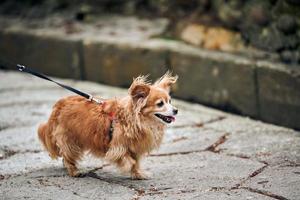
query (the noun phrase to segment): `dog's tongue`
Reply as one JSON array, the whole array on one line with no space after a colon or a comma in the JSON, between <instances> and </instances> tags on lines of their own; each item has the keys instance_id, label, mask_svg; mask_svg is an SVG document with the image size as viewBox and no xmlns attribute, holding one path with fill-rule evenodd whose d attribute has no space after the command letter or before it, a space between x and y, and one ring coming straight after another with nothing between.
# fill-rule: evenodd
<instances>
[{"instance_id":1,"label":"dog's tongue","mask_svg":"<svg viewBox=\"0 0 300 200\"><path fill-rule=\"evenodd\" d=\"M174 122L175 121L175 117L171 116L168 117L172 120L170 121Z\"/></svg>"}]
</instances>

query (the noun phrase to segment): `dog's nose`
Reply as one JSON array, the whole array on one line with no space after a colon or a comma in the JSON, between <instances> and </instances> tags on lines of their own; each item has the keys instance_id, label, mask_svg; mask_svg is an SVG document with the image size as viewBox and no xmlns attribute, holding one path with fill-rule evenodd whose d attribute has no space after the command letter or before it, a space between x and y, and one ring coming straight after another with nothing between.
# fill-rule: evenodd
<instances>
[{"instance_id":1,"label":"dog's nose","mask_svg":"<svg viewBox=\"0 0 300 200\"><path fill-rule=\"evenodd\" d=\"M176 109L173 109L173 112L175 116L178 112L178 109L174 108Z\"/></svg>"}]
</instances>

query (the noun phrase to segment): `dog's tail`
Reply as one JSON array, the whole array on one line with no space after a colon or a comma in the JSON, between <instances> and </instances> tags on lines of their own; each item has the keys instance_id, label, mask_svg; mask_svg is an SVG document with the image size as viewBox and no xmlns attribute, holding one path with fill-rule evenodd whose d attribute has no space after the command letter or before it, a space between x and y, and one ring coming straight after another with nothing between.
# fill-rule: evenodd
<instances>
[{"instance_id":1,"label":"dog's tail","mask_svg":"<svg viewBox=\"0 0 300 200\"><path fill-rule=\"evenodd\" d=\"M57 159L59 156L59 148L57 147L55 138L52 135L52 131L47 122L42 124L41 123L38 129L38 135L40 140L46 149L49 153L49 156L53 159Z\"/></svg>"}]
</instances>

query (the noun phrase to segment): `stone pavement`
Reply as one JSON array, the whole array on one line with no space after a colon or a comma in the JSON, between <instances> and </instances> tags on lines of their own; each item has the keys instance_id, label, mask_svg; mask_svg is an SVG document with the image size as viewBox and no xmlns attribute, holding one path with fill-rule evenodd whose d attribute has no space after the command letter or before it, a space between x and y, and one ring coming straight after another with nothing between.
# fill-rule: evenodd
<instances>
[{"instance_id":1,"label":"stone pavement","mask_svg":"<svg viewBox=\"0 0 300 200\"><path fill-rule=\"evenodd\" d=\"M152 174L152 179L143 181L131 180L128 176L119 174L116 168L98 159L88 156L80 163L82 170L88 172L87 176L82 178L72 178L67 175L60 160L56 161L51 160L41 146L38 140L36 130L38 124L46 120L55 101L64 96L72 94L51 83L28 75L16 72L0 71L0 199L206 199L261 199L269 200L276 199L283 200L287 199L294 200L300 199L300 132L225 113L199 105L176 100L174 102L179 109L178 119L167 131L161 148L145 158L142 164L144 168ZM102 85L90 82L62 80L66 83L85 91L105 97L121 96L125 94L126 90Z\"/></svg>"}]
</instances>

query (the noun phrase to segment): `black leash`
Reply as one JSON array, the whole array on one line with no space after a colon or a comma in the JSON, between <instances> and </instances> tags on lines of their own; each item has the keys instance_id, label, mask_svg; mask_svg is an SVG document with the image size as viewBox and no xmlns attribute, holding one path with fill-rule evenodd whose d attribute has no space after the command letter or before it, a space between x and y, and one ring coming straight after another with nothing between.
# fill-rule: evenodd
<instances>
[{"instance_id":1,"label":"black leash","mask_svg":"<svg viewBox=\"0 0 300 200\"><path fill-rule=\"evenodd\" d=\"M101 104L104 102L100 100L95 98L91 95L83 92L79 90L63 84L56 81L50 78L43 74L33 70L23 65L17 64L16 65L9 62L5 61L2 59L0 59L1 63L0 62L0 66L2 66L5 68L14 66L15 67L21 72L25 72L38 77L52 82L58 85L63 88L73 92L89 100L89 101L93 101L97 103L97 104Z\"/></svg>"},{"instance_id":2,"label":"black leash","mask_svg":"<svg viewBox=\"0 0 300 200\"><path fill-rule=\"evenodd\" d=\"M98 99L96 99L91 95L83 92L79 90L63 84L56 81L52 79L41 73L35 71L23 65L18 64L16 65L19 71L28 73L38 77L52 82L62 87L63 88L73 92L89 100L89 101L93 101L99 104L104 103L100 100Z\"/></svg>"},{"instance_id":3,"label":"black leash","mask_svg":"<svg viewBox=\"0 0 300 200\"><path fill-rule=\"evenodd\" d=\"M18 70L21 72L25 72L43 79L47 80L56 84L63 88L73 92L89 100L89 101L93 101L98 104L102 104L105 103L101 100L95 98L91 95L83 92L79 90L63 84L56 81L50 78L43 74L33 70L23 65L17 64L13 64L2 59L0 59L0 68L8 69L17 67L17 71ZM113 117L111 120L111 123L109 129L109 134L108 132L109 137L109 141L111 141L113 136L113 133L114 129L113 124L115 120Z\"/></svg>"}]
</instances>

